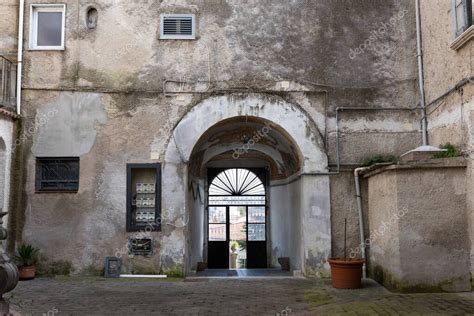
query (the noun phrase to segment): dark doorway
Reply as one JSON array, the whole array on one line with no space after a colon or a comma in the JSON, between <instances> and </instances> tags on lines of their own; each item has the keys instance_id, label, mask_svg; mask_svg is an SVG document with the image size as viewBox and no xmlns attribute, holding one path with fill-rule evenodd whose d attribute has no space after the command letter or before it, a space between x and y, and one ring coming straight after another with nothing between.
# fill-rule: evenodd
<instances>
[{"instance_id":1,"label":"dark doorway","mask_svg":"<svg viewBox=\"0 0 474 316\"><path fill-rule=\"evenodd\" d=\"M267 215L266 190L265 186L266 180L266 170L262 168L254 169L232 168L233 169L209 169L208 222L208 268L213 269L234 269L257 268L267 268L267 227L266 223Z\"/></svg>"}]
</instances>

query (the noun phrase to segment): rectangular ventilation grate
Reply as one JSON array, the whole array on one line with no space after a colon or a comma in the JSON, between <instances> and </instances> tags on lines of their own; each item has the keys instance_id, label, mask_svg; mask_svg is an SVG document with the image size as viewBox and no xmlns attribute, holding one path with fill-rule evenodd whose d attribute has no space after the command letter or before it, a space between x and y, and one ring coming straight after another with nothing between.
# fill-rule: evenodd
<instances>
[{"instance_id":1,"label":"rectangular ventilation grate","mask_svg":"<svg viewBox=\"0 0 474 316\"><path fill-rule=\"evenodd\" d=\"M195 39L195 30L194 15L163 15L162 18L161 38L166 39Z\"/></svg>"}]
</instances>

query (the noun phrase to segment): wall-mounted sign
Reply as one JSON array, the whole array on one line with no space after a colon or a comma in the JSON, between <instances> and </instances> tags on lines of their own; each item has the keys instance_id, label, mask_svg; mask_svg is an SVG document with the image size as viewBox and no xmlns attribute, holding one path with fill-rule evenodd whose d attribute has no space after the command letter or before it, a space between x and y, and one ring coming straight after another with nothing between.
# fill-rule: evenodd
<instances>
[{"instance_id":1,"label":"wall-mounted sign","mask_svg":"<svg viewBox=\"0 0 474 316\"><path fill-rule=\"evenodd\" d=\"M132 255L150 255L153 253L152 240L151 238L129 238L129 254Z\"/></svg>"},{"instance_id":2,"label":"wall-mounted sign","mask_svg":"<svg viewBox=\"0 0 474 316\"><path fill-rule=\"evenodd\" d=\"M117 257L106 257L105 262L105 277L108 278L116 278L120 277L121 269L121 259Z\"/></svg>"}]
</instances>

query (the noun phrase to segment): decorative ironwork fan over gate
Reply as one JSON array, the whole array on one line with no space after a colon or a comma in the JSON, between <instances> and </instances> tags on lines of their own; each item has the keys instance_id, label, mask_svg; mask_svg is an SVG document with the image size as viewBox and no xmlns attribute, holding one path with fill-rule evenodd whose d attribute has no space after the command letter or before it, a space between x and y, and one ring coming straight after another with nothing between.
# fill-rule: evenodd
<instances>
[{"instance_id":1,"label":"decorative ironwork fan over gate","mask_svg":"<svg viewBox=\"0 0 474 316\"><path fill-rule=\"evenodd\" d=\"M260 178L253 172L247 169L239 168L235 168L231 169L228 169L218 174L212 181L209 188L209 205L229 205L252 204L265 204L265 188Z\"/></svg>"},{"instance_id":2,"label":"decorative ironwork fan over gate","mask_svg":"<svg viewBox=\"0 0 474 316\"><path fill-rule=\"evenodd\" d=\"M229 169L222 172L215 177L210 186L209 191L209 195L230 195L234 196L245 195L264 195L265 193L264 185L256 174L246 169L239 169Z\"/></svg>"}]
</instances>

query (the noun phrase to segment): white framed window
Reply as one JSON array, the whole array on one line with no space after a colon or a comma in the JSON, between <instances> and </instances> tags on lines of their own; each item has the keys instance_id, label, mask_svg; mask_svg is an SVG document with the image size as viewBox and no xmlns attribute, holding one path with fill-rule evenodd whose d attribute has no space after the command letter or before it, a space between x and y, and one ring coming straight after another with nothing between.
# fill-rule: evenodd
<instances>
[{"instance_id":1,"label":"white framed window","mask_svg":"<svg viewBox=\"0 0 474 316\"><path fill-rule=\"evenodd\" d=\"M195 14L160 14L160 39L196 39L196 31Z\"/></svg>"},{"instance_id":2,"label":"white framed window","mask_svg":"<svg viewBox=\"0 0 474 316\"><path fill-rule=\"evenodd\" d=\"M470 28L473 24L473 20L474 16L473 7L474 0L452 0L453 25L454 32L456 37L460 36L464 32Z\"/></svg>"},{"instance_id":3,"label":"white framed window","mask_svg":"<svg viewBox=\"0 0 474 316\"><path fill-rule=\"evenodd\" d=\"M64 50L65 26L65 18L66 4L31 4L30 9L30 25L29 48L32 50Z\"/></svg>"}]
</instances>

